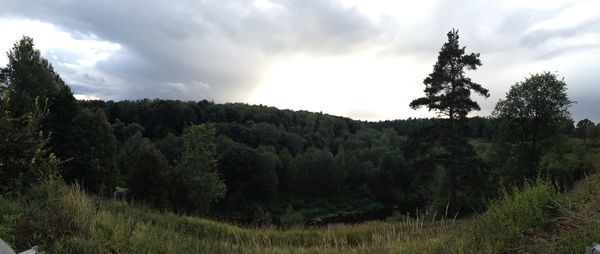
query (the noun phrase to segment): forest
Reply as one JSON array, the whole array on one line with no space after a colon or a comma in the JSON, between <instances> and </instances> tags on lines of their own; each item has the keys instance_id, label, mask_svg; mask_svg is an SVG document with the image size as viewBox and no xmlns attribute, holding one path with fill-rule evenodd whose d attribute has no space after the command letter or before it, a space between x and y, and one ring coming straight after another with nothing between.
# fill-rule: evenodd
<instances>
[{"instance_id":1,"label":"forest","mask_svg":"<svg viewBox=\"0 0 600 254\"><path fill-rule=\"evenodd\" d=\"M337 235L346 242L340 245L332 244L335 252L346 252L346 248L359 248L358 252L381 251L363 241L362 234L384 228L398 237L395 230L427 235L434 231L450 237L463 237L467 229L454 234L455 227L468 227L481 217L486 228L496 213L513 203L536 204L546 208L559 195L575 190L589 176L595 174L600 162L600 125L586 119L575 121L568 110L573 103L567 95L567 85L557 73L541 71L516 82L498 103L489 117L470 117L481 108L471 95L489 97L489 90L467 77L468 71L476 71L482 64L477 53L467 53L459 43L458 30L451 30L430 75L424 79L424 94L406 107L424 108L437 113L439 117L370 122L316 112L283 110L263 105L156 99L114 101L76 100L71 89L35 47L32 37L22 37L7 53L9 62L0 72L0 238L23 249L37 244L55 253L107 252L116 253L128 252L125 246L109 237L106 244L94 243L101 233L137 217L144 218L144 225L171 230L174 235L184 232L203 239L202 243L217 241L224 245L189 246L208 253L227 246L230 251L276 252L280 245L308 248L307 252L321 252L311 240L275 240L285 236L309 234L310 230L323 239ZM513 245L534 233L529 227L496 242L463 240L482 250L518 252ZM544 221L527 226L537 228L548 224L549 216L561 209L550 210L525 210L543 214ZM96 221L115 220L99 228L84 218L97 208ZM380 252L419 252L429 247L396 250L391 244ZM219 240L210 240L210 233L201 230L218 228ZM147 252L174 252L178 244L172 243L174 250L147 249ZM166 224L159 216L164 216L178 225ZM435 230L420 224L430 220ZM262 232L259 240L252 232ZM455 246L460 253L465 246ZM245 245L253 240L258 245ZM446 241L461 242L449 237Z\"/></svg>"}]
</instances>

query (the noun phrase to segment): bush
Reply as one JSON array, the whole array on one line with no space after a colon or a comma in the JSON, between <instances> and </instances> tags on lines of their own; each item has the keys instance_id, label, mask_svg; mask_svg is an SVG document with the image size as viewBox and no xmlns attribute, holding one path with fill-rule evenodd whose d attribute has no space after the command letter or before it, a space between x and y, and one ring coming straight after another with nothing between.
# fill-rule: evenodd
<instances>
[{"instance_id":1,"label":"bush","mask_svg":"<svg viewBox=\"0 0 600 254\"><path fill-rule=\"evenodd\" d=\"M76 226L72 218L63 210L56 208L49 208L49 209L33 212L24 216L19 221L14 229L14 233L16 237L16 246L19 248L29 248L35 245L42 245L46 246L54 244L58 240L75 232Z\"/></svg>"},{"instance_id":2,"label":"bush","mask_svg":"<svg viewBox=\"0 0 600 254\"><path fill-rule=\"evenodd\" d=\"M542 160L542 173L548 176L553 182L557 182L563 190L571 188L575 182L581 179L586 175L592 173L594 168L593 161L587 156L590 152L584 146L576 144L570 144L565 142L562 146L555 147L553 152L546 154Z\"/></svg>"},{"instance_id":3,"label":"bush","mask_svg":"<svg viewBox=\"0 0 600 254\"><path fill-rule=\"evenodd\" d=\"M19 220L22 215L22 208L16 203L0 196L0 238L7 242L9 245L14 246L15 240L16 242L15 236L13 231L17 221Z\"/></svg>"},{"instance_id":4,"label":"bush","mask_svg":"<svg viewBox=\"0 0 600 254\"><path fill-rule=\"evenodd\" d=\"M254 210L252 218L251 225L255 227L267 226L271 224L272 220L270 213L262 208L260 205L256 205L255 209Z\"/></svg>"},{"instance_id":5,"label":"bush","mask_svg":"<svg viewBox=\"0 0 600 254\"><path fill-rule=\"evenodd\" d=\"M280 218L280 223L281 227L285 228L289 228L295 226L300 226L304 225L304 216L300 213L293 210L292 206L288 206L287 210L286 211Z\"/></svg>"},{"instance_id":6,"label":"bush","mask_svg":"<svg viewBox=\"0 0 600 254\"><path fill-rule=\"evenodd\" d=\"M15 246L19 249L25 249L35 245L42 245L46 247L52 246L59 240L74 233L76 229L76 225L71 216L66 213L62 200L65 190L65 183L59 179L48 179L37 185L32 186L24 195L22 200L25 208L20 209L23 214L16 221L12 231L15 237Z\"/></svg>"},{"instance_id":7,"label":"bush","mask_svg":"<svg viewBox=\"0 0 600 254\"><path fill-rule=\"evenodd\" d=\"M483 249L493 248L497 251L504 249L511 245L519 245L519 241L525 236L532 233L541 226L548 222L552 215L558 196L556 189L547 182L539 181L536 185L530 186L526 186L522 189L515 188L512 193L505 192L502 198L492 203L487 212L483 214L476 228L480 231L474 235L476 242L480 244Z\"/></svg>"}]
</instances>

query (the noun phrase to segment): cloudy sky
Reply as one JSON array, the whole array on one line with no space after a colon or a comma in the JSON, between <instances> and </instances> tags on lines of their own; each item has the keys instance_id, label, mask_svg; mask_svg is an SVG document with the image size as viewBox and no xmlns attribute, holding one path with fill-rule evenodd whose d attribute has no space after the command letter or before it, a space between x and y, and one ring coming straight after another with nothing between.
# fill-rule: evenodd
<instances>
[{"instance_id":1,"label":"cloudy sky","mask_svg":"<svg viewBox=\"0 0 600 254\"><path fill-rule=\"evenodd\" d=\"M484 66L469 74L472 79L490 89L491 98L478 98L483 110L476 115L488 115L497 101L503 97L511 85L532 73L554 71L567 82L571 99L577 101L571 110L575 119L587 117L595 121L600 119L600 78L600 0L537 0L533 1L511 0L490 1L468 0L449 1L317 0L189 0L175 1L135 0L122 1L116 0L0 0L0 50L7 51L23 34L33 37L37 47L73 89L78 98L124 99L157 98L189 100L209 99L218 102L244 102L293 109L304 109L368 120L376 120L431 116L426 110L414 111L407 106L411 100L424 94L422 81L431 71L439 50L451 28L460 29L461 44L467 46L467 52L479 52ZM2 55L0 66L5 66L7 59Z\"/></svg>"}]
</instances>

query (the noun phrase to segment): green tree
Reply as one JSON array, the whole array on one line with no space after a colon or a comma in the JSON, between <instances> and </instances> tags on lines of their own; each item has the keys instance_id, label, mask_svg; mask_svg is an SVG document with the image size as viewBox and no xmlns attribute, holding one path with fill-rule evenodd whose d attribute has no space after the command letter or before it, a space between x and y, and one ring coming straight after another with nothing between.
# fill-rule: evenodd
<instances>
[{"instance_id":1,"label":"green tree","mask_svg":"<svg viewBox=\"0 0 600 254\"><path fill-rule=\"evenodd\" d=\"M286 147L281 149L278 155L280 160L281 164L280 170L279 170L277 175L280 183L279 188L284 191L291 191L296 180L296 167L293 158Z\"/></svg>"},{"instance_id":2,"label":"green tree","mask_svg":"<svg viewBox=\"0 0 600 254\"><path fill-rule=\"evenodd\" d=\"M80 181L85 188L99 194L104 195L112 193L119 177L119 173L116 162L116 156L117 142L112 129L103 111L99 110L93 111L85 109L79 112L74 121L76 124L71 134L74 140L79 140L72 148L78 154L71 160L66 162L62 170L63 177L69 182Z\"/></svg>"},{"instance_id":3,"label":"green tree","mask_svg":"<svg viewBox=\"0 0 600 254\"><path fill-rule=\"evenodd\" d=\"M36 97L40 103L46 103L48 99L58 91L58 86L63 83L53 69L52 65L45 59L41 57L40 51L34 48L33 38L26 36L14 44L13 48L7 53L8 59L8 63L3 72L3 82L8 85L9 89L11 109L14 116L19 116L34 110Z\"/></svg>"},{"instance_id":4,"label":"green tree","mask_svg":"<svg viewBox=\"0 0 600 254\"><path fill-rule=\"evenodd\" d=\"M40 128L41 122L46 115L45 111L34 104L33 111L18 117L13 117L9 105L10 96L5 93L4 87L0 87L0 91L3 96L0 100L0 152L0 194L20 195L31 186L40 183L45 180L59 177L58 170L61 162L54 154L49 152L48 145L48 136Z\"/></svg>"},{"instance_id":5,"label":"green tree","mask_svg":"<svg viewBox=\"0 0 600 254\"><path fill-rule=\"evenodd\" d=\"M481 64L478 53L465 54L465 47L459 47L459 39L458 30L452 30L447 34L448 40L443 46L439 53L433 72L424 80L426 96L414 100L410 103L410 107L414 109L425 106L431 111L435 111L442 115L446 116L452 121L458 121L466 118L468 113L474 110L480 110L478 103L472 100L470 97L472 91L489 98L489 91L465 76L465 70L476 70Z\"/></svg>"},{"instance_id":6,"label":"green tree","mask_svg":"<svg viewBox=\"0 0 600 254\"><path fill-rule=\"evenodd\" d=\"M170 192L170 199L176 209L192 212L207 212L210 208L211 203L223 197L226 192L226 187L219 174L216 170L217 160L216 161L215 128L209 125L193 125L185 129L182 138L181 136L184 150L181 156L178 160L171 174Z\"/></svg>"},{"instance_id":7,"label":"green tree","mask_svg":"<svg viewBox=\"0 0 600 254\"><path fill-rule=\"evenodd\" d=\"M74 125L73 121L79 110L71 90L54 70L51 64L41 56L40 50L35 49L33 39L26 36L14 44L13 48L7 53L8 59L8 64L1 72L0 81L6 84L8 88L7 94L10 95L10 108L13 116L18 117L33 111L37 104L48 111L41 123L41 129L52 137L49 143L56 155L65 160L75 157L77 152L71 149L78 141L70 135Z\"/></svg>"},{"instance_id":8,"label":"green tree","mask_svg":"<svg viewBox=\"0 0 600 254\"><path fill-rule=\"evenodd\" d=\"M124 143L120 145L119 150L117 154L117 163L119 170L121 178L118 180L121 180L120 184L125 184L128 173L128 168L127 164L130 160L130 156L138 149L144 138L141 133L138 132L127 139Z\"/></svg>"},{"instance_id":9,"label":"green tree","mask_svg":"<svg viewBox=\"0 0 600 254\"><path fill-rule=\"evenodd\" d=\"M465 47L460 47L458 31L454 29L447 33L448 40L442 47L440 51L432 73L424 80L426 96L413 100L410 104L411 108L415 109L425 106L431 111L436 111L439 115L446 116L447 120L440 130L443 134L438 141L446 152L441 160L447 174L447 191L449 211L453 214L458 211L457 202L458 182L459 175L469 174L468 169L460 160L464 159L465 151L473 149L461 147L457 144L471 145L462 141L464 128L462 128L469 112L480 109L479 104L470 98L472 92L489 97L488 90L465 76L465 70L476 70L481 64L478 53L465 54Z\"/></svg>"},{"instance_id":10,"label":"green tree","mask_svg":"<svg viewBox=\"0 0 600 254\"><path fill-rule=\"evenodd\" d=\"M276 169L281 163L278 157L273 153L264 149L254 149L244 144L238 143L234 143L220 155L219 162L219 169L225 179L228 189L228 202L242 202L248 199L263 200L272 198L276 193L276 189L278 185L278 178L276 173Z\"/></svg>"},{"instance_id":11,"label":"green tree","mask_svg":"<svg viewBox=\"0 0 600 254\"><path fill-rule=\"evenodd\" d=\"M570 114L568 110L572 103L568 98L566 84L563 80L559 80L555 74L548 72L544 72L540 74L533 74L523 82L519 82L512 86L506 95L505 99L498 102L492 115L495 119L494 136L496 165L500 168L498 174L501 174L513 182L521 182L526 178L534 177L538 173L541 156L544 148L549 148L558 144L562 141L562 126L566 119L570 119Z\"/></svg>"},{"instance_id":12,"label":"green tree","mask_svg":"<svg viewBox=\"0 0 600 254\"><path fill-rule=\"evenodd\" d=\"M139 144L136 145L136 149L128 156L128 160L126 164L127 172L126 185L132 197L135 199L150 203L156 207L164 206L168 193L166 189L169 175L169 165L167 160L157 148L147 138L139 139Z\"/></svg>"},{"instance_id":13,"label":"green tree","mask_svg":"<svg viewBox=\"0 0 600 254\"><path fill-rule=\"evenodd\" d=\"M261 183L259 187L265 191L261 194L267 197L274 197L277 193L277 189L279 184L279 180L277 174L278 169L281 168L281 162L277 154L262 146L257 150L259 162L259 166L261 169L262 174L257 176L257 183Z\"/></svg>"},{"instance_id":14,"label":"green tree","mask_svg":"<svg viewBox=\"0 0 600 254\"><path fill-rule=\"evenodd\" d=\"M346 154L342 145L341 147L338 147L338 151L334 158L335 160L335 175L336 183L335 181L336 189L338 193L342 191L343 185L345 182L348 175L347 161Z\"/></svg>"},{"instance_id":15,"label":"green tree","mask_svg":"<svg viewBox=\"0 0 600 254\"><path fill-rule=\"evenodd\" d=\"M306 196L318 196L316 195L330 196L335 193L337 187L335 183L337 182L336 175L336 164L333 156L330 152L323 150L314 148L310 148L304 153L296 156L295 161L297 168L297 191Z\"/></svg>"},{"instance_id":16,"label":"green tree","mask_svg":"<svg viewBox=\"0 0 600 254\"><path fill-rule=\"evenodd\" d=\"M179 156L182 152L182 143L180 138L169 132L164 138L155 141L156 146L166 158L170 163L174 163Z\"/></svg>"},{"instance_id":17,"label":"green tree","mask_svg":"<svg viewBox=\"0 0 600 254\"><path fill-rule=\"evenodd\" d=\"M357 187L365 181L365 171L364 169L355 155L351 155L348 160L345 166L346 166L347 171L346 182L350 188L356 190Z\"/></svg>"},{"instance_id":18,"label":"green tree","mask_svg":"<svg viewBox=\"0 0 600 254\"><path fill-rule=\"evenodd\" d=\"M576 133L578 137L582 139L584 144L586 144L587 139L589 138L591 133L593 132L593 127L594 129L595 125L593 122L586 118L587 119L580 120L577 124L575 130Z\"/></svg>"}]
</instances>

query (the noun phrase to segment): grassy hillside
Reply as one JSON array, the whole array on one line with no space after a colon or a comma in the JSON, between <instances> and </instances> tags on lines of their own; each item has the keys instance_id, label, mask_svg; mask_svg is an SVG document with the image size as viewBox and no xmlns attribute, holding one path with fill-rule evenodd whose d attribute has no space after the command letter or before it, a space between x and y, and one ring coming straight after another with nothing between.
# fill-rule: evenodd
<instances>
[{"instance_id":1,"label":"grassy hillside","mask_svg":"<svg viewBox=\"0 0 600 254\"><path fill-rule=\"evenodd\" d=\"M500 199L493 202L486 213L467 219L457 220L428 217L410 218L396 216L387 221L371 222L355 225L331 225L326 227L281 229L271 228L245 228L199 218L154 211L144 207L92 197L82 192L77 186L67 187L53 181L32 191L30 195L17 202L0 198L0 236L19 250L37 244L50 253L291 253L414 253L467 252L496 253L501 252L582 253L585 246L600 239L600 186L596 183L600 181L600 174L595 174L577 183L573 191L560 195L551 185L541 181L523 189L509 191Z\"/></svg>"}]
</instances>

